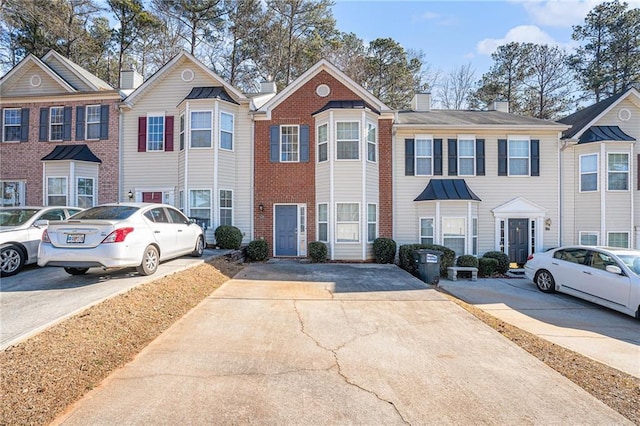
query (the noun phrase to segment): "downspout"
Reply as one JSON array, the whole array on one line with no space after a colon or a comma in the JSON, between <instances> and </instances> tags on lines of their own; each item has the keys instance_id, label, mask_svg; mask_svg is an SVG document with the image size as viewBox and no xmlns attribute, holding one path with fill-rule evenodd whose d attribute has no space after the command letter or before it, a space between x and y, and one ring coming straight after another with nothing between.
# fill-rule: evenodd
<instances>
[{"instance_id":1,"label":"downspout","mask_svg":"<svg viewBox=\"0 0 640 426\"><path fill-rule=\"evenodd\" d=\"M334 191L334 162L335 160L333 152L333 147L335 142L334 131L334 117L333 111L330 111L329 116L328 143L328 155L329 161L330 189L329 205L327 210L328 230L328 238L330 246L330 259L335 261L335 214L336 208L334 204L335 200Z\"/></svg>"},{"instance_id":2,"label":"downspout","mask_svg":"<svg viewBox=\"0 0 640 426\"><path fill-rule=\"evenodd\" d=\"M563 194L563 160L564 156L563 154L565 146L561 139L561 132L558 132L558 235L557 242L559 247L563 245L562 243L563 227L563 203L564 199Z\"/></svg>"},{"instance_id":3,"label":"downspout","mask_svg":"<svg viewBox=\"0 0 640 426\"><path fill-rule=\"evenodd\" d=\"M631 199L630 200L630 210L631 216L630 225L630 229L629 236L630 234L629 248L634 248L636 244L634 230L635 217L634 202L634 191L633 187L634 183L632 177L633 170L635 170L634 166L633 157L633 142L630 142L629 163L629 187Z\"/></svg>"},{"instance_id":4,"label":"downspout","mask_svg":"<svg viewBox=\"0 0 640 426\"><path fill-rule=\"evenodd\" d=\"M46 172L46 162L43 162L42 165L43 169L42 174L42 189L43 187L42 194L42 203L43 207L48 205L46 199L48 189L46 185L46 179L47 181ZM25 188L25 192L26 194L26 190Z\"/></svg>"},{"instance_id":5,"label":"downspout","mask_svg":"<svg viewBox=\"0 0 640 426\"><path fill-rule=\"evenodd\" d=\"M214 103L214 114L212 126L213 162L214 169L213 180L213 193L211 197L211 208L213 209L211 216L213 220L211 227L215 229L220 223L219 212L219 202L220 202L218 186L219 186L219 141L219 101L216 99Z\"/></svg>"},{"instance_id":6,"label":"downspout","mask_svg":"<svg viewBox=\"0 0 640 426\"><path fill-rule=\"evenodd\" d=\"M249 153L250 161L250 209L251 213L250 218L250 236L249 234L250 241L255 239L255 170L255 118L253 115L251 118L250 133L250 138L249 142L250 146L250 155ZM235 134L235 128L234 131Z\"/></svg>"},{"instance_id":7,"label":"downspout","mask_svg":"<svg viewBox=\"0 0 640 426\"><path fill-rule=\"evenodd\" d=\"M601 227L600 232L605 242L603 245L607 245L608 241L606 233L607 226L606 225L606 204L605 206L606 198L606 174L606 167L605 148L604 143L601 142L600 145L600 187L600 201L601 223Z\"/></svg>"},{"instance_id":8,"label":"downspout","mask_svg":"<svg viewBox=\"0 0 640 426\"><path fill-rule=\"evenodd\" d=\"M118 191L117 200L118 202L122 201L124 192L123 190L124 186L124 153L123 155L124 147L124 112L122 108L119 108L119 113L118 150Z\"/></svg>"},{"instance_id":9,"label":"downspout","mask_svg":"<svg viewBox=\"0 0 640 426\"><path fill-rule=\"evenodd\" d=\"M185 109L185 127L184 166L184 208L187 216L190 217L191 216L190 209L190 195L188 189L188 161L190 149L190 133L191 125L190 108L190 104L188 100ZM205 236L205 245L206 243L206 234Z\"/></svg>"},{"instance_id":10,"label":"downspout","mask_svg":"<svg viewBox=\"0 0 640 426\"><path fill-rule=\"evenodd\" d=\"M362 190L362 204L361 209L362 215L360 223L361 234L362 236L361 242L362 260L366 260L366 253L368 241L368 216L367 193L367 175L366 171L367 167L368 155L367 148L368 138L366 126L366 115L365 111L362 111L361 116L361 127L362 131L360 136L362 173L361 192Z\"/></svg>"}]
</instances>

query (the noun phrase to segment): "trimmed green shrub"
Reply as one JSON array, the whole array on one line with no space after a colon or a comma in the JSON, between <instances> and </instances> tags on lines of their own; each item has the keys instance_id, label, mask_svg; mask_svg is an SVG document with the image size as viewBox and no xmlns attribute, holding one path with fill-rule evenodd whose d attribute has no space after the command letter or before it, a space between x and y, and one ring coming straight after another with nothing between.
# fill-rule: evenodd
<instances>
[{"instance_id":1,"label":"trimmed green shrub","mask_svg":"<svg viewBox=\"0 0 640 426\"><path fill-rule=\"evenodd\" d=\"M479 276L484 277L488 277L494 274L497 269L498 265L498 260L494 258L487 257L483 257L478 259L478 272Z\"/></svg>"},{"instance_id":2,"label":"trimmed green shrub","mask_svg":"<svg viewBox=\"0 0 640 426\"><path fill-rule=\"evenodd\" d=\"M508 255L502 252L498 251L489 251L484 254L483 257L496 259L498 261L498 265L496 271L497 272L502 274L506 273L509 269L509 260Z\"/></svg>"},{"instance_id":3,"label":"trimmed green shrub","mask_svg":"<svg viewBox=\"0 0 640 426\"><path fill-rule=\"evenodd\" d=\"M328 257L328 249L326 244L318 241L314 241L309 243L308 248L309 256L313 263L321 263L326 261Z\"/></svg>"},{"instance_id":4,"label":"trimmed green shrub","mask_svg":"<svg viewBox=\"0 0 640 426\"><path fill-rule=\"evenodd\" d=\"M243 237L242 232L236 227L229 225L222 225L215 229L214 233L216 241L217 246L224 249L239 249L241 245Z\"/></svg>"},{"instance_id":5,"label":"trimmed green shrub","mask_svg":"<svg viewBox=\"0 0 640 426\"><path fill-rule=\"evenodd\" d=\"M477 268L479 263L478 258L472 255L462 255L457 258L456 263L457 266L466 267L475 267Z\"/></svg>"},{"instance_id":6,"label":"trimmed green shrub","mask_svg":"<svg viewBox=\"0 0 640 426\"><path fill-rule=\"evenodd\" d=\"M252 261L265 261L268 257L268 243L264 240L253 240L248 244L247 251L247 257Z\"/></svg>"},{"instance_id":7,"label":"trimmed green shrub","mask_svg":"<svg viewBox=\"0 0 640 426\"><path fill-rule=\"evenodd\" d=\"M396 243L393 239L387 238L376 238L373 243L373 251L375 258L376 263L384 264L387 263L394 263L396 251Z\"/></svg>"},{"instance_id":8,"label":"trimmed green shrub","mask_svg":"<svg viewBox=\"0 0 640 426\"><path fill-rule=\"evenodd\" d=\"M399 248L399 266L413 275L418 277L418 273L413 253L417 249L427 249L436 250L442 252L443 254L440 258L440 275L446 278L447 272L447 267L454 266L455 256L455 252L452 250L446 247L438 245L422 244L411 244L407 245L401 245Z\"/></svg>"}]
</instances>

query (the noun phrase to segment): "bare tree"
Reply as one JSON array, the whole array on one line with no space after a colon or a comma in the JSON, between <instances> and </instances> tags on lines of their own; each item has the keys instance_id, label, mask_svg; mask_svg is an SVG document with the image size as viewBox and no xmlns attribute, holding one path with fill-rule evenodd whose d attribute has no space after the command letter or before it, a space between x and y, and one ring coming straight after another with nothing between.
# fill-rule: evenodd
<instances>
[{"instance_id":1,"label":"bare tree","mask_svg":"<svg viewBox=\"0 0 640 426\"><path fill-rule=\"evenodd\" d=\"M453 70L444 78L438 88L437 93L440 102L445 109L451 109L458 110L468 108L468 99L474 87L475 71L470 63L461 66Z\"/></svg>"}]
</instances>

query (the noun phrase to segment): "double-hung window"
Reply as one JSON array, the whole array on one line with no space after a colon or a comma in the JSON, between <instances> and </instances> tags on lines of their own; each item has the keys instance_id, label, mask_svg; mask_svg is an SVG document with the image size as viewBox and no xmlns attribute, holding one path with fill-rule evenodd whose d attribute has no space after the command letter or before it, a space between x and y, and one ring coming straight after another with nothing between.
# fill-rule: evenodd
<instances>
[{"instance_id":1,"label":"double-hung window","mask_svg":"<svg viewBox=\"0 0 640 426\"><path fill-rule=\"evenodd\" d=\"M420 244L434 244L434 218L420 218Z\"/></svg>"},{"instance_id":2,"label":"double-hung window","mask_svg":"<svg viewBox=\"0 0 640 426\"><path fill-rule=\"evenodd\" d=\"M164 151L165 119L164 115L149 115L147 118L147 151Z\"/></svg>"},{"instance_id":3,"label":"double-hung window","mask_svg":"<svg viewBox=\"0 0 640 426\"><path fill-rule=\"evenodd\" d=\"M416 136L415 143L415 175L423 175L428 176L433 174L433 140L430 138Z\"/></svg>"},{"instance_id":4,"label":"double-hung window","mask_svg":"<svg viewBox=\"0 0 640 426\"><path fill-rule=\"evenodd\" d=\"M179 132L179 137L180 151L184 150L185 146L185 117L184 113L180 115Z\"/></svg>"},{"instance_id":5,"label":"double-hung window","mask_svg":"<svg viewBox=\"0 0 640 426\"><path fill-rule=\"evenodd\" d=\"M478 218L473 216L472 221L472 236L471 234L472 242L472 254L477 256L478 252Z\"/></svg>"},{"instance_id":6,"label":"double-hung window","mask_svg":"<svg viewBox=\"0 0 640 426\"><path fill-rule=\"evenodd\" d=\"M508 172L509 176L529 176L530 172L529 170L530 158L530 141L527 139L509 139L508 144Z\"/></svg>"},{"instance_id":7,"label":"double-hung window","mask_svg":"<svg viewBox=\"0 0 640 426\"><path fill-rule=\"evenodd\" d=\"M77 206L83 208L87 208L92 207L96 204L94 203L95 197L95 187L93 178L79 177L76 184L77 202Z\"/></svg>"},{"instance_id":8,"label":"double-hung window","mask_svg":"<svg viewBox=\"0 0 640 426\"><path fill-rule=\"evenodd\" d=\"M212 115L211 111L193 111L191 114L191 135L190 148L212 148Z\"/></svg>"},{"instance_id":9,"label":"double-hung window","mask_svg":"<svg viewBox=\"0 0 640 426\"><path fill-rule=\"evenodd\" d=\"M359 122L338 122L336 125L336 154L338 160L357 160L360 158L359 153L359 145L360 141L359 132Z\"/></svg>"},{"instance_id":10,"label":"double-hung window","mask_svg":"<svg viewBox=\"0 0 640 426\"><path fill-rule=\"evenodd\" d=\"M608 239L607 246L612 247L629 248L629 232L608 232Z\"/></svg>"},{"instance_id":11,"label":"double-hung window","mask_svg":"<svg viewBox=\"0 0 640 426\"><path fill-rule=\"evenodd\" d=\"M90 105L86 107L86 128L85 132L87 140L100 140L101 114L101 105Z\"/></svg>"},{"instance_id":12,"label":"double-hung window","mask_svg":"<svg viewBox=\"0 0 640 426\"><path fill-rule=\"evenodd\" d=\"M234 115L226 112L220 112L220 148L227 150L233 150L234 128Z\"/></svg>"},{"instance_id":13,"label":"double-hung window","mask_svg":"<svg viewBox=\"0 0 640 426\"><path fill-rule=\"evenodd\" d=\"M280 144L281 162L299 162L299 126L295 125L283 125L280 130Z\"/></svg>"},{"instance_id":14,"label":"double-hung window","mask_svg":"<svg viewBox=\"0 0 640 426\"><path fill-rule=\"evenodd\" d=\"M318 204L318 241L328 242L328 205L323 203L324 204Z\"/></svg>"},{"instance_id":15,"label":"double-hung window","mask_svg":"<svg viewBox=\"0 0 640 426\"><path fill-rule=\"evenodd\" d=\"M328 160L328 127L327 123L322 125L318 126L318 131L317 129L318 135L317 139L318 141L318 162L324 162Z\"/></svg>"},{"instance_id":16,"label":"double-hung window","mask_svg":"<svg viewBox=\"0 0 640 426\"><path fill-rule=\"evenodd\" d=\"M372 162L376 162L377 135L377 131L376 126L371 123L367 123L367 160Z\"/></svg>"},{"instance_id":17,"label":"double-hung window","mask_svg":"<svg viewBox=\"0 0 640 426\"><path fill-rule=\"evenodd\" d=\"M608 190L613 191L627 191L629 188L629 155L625 153L608 153Z\"/></svg>"},{"instance_id":18,"label":"double-hung window","mask_svg":"<svg viewBox=\"0 0 640 426\"><path fill-rule=\"evenodd\" d=\"M198 219L198 222L202 221L206 223L210 224L211 210L211 191L199 189L198 190L189 190L189 206L190 216Z\"/></svg>"},{"instance_id":19,"label":"double-hung window","mask_svg":"<svg viewBox=\"0 0 640 426\"><path fill-rule=\"evenodd\" d=\"M580 245L593 246L597 246L598 244L598 232L581 231L579 234L580 238Z\"/></svg>"},{"instance_id":20,"label":"double-hung window","mask_svg":"<svg viewBox=\"0 0 640 426\"><path fill-rule=\"evenodd\" d=\"M62 141L63 139L64 112L64 107L51 107L49 114L49 141Z\"/></svg>"},{"instance_id":21,"label":"double-hung window","mask_svg":"<svg viewBox=\"0 0 640 426\"><path fill-rule=\"evenodd\" d=\"M459 137L458 142L458 175L465 176L475 176L475 166L476 162L475 153L475 145L476 143L475 138L469 137Z\"/></svg>"},{"instance_id":22,"label":"double-hung window","mask_svg":"<svg viewBox=\"0 0 640 426\"><path fill-rule=\"evenodd\" d=\"M370 243L374 241L377 237L377 204L368 204L367 217L367 231L368 237L367 241Z\"/></svg>"},{"instance_id":23,"label":"double-hung window","mask_svg":"<svg viewBox=\"0 0 640 426\"><path fill-rule=\"evenodd\" d=\"M336 206L336 241L350 243L360 241L359 231L360 229L359 204L355 203L338 203Z\"/></svg>"},{"instance_id":24,"label":"double-hung window","mask_svg":"<svg viewBox=\"0 0 640 426\"><path fill-rule=\"evenodd\" d=\"M3 116L3 142L15 142L20 141L21 127L21 109L17 108L5 108Z\"/></svg>"},{"instance_id":25,"label":"double-hung window","mask_svg":"<svg viewBox=\"0 0 640 426\"><path fill-rule=\"evenodd\" d=\"M580 155L580 192L589 192L598 190L598 154Z\"/></svg>"},{"instance_id":26,"label":"double-hung window","mask_svg":"<svg viewBox=\"0 0 640 426\"><path fill-rule=\"evenodd\" d=\"M67 177L47 177L47 206L63 206L68 204L67 199Z\"/></svg>"},{"instance_id":27,"label":"double-hung window","mask_svg":"<svg viewBox=\"0 0 640 426\"><path fill-rule=\"evenodd\" d=\"M457 256L465 254L466 224L465 218L442 218L443 245L455 251Z\"/></svg>"},{"instance_id":28,"label":"double-hung window","mask_svg":"<svg viewBox=\"0 0 640 426\"><path fill-rule=\"evenodd\" d=\"M219 198L220 218L220 225L233 225L233 198L231 190L220 190Z\"/></svg>"}]
</instances>

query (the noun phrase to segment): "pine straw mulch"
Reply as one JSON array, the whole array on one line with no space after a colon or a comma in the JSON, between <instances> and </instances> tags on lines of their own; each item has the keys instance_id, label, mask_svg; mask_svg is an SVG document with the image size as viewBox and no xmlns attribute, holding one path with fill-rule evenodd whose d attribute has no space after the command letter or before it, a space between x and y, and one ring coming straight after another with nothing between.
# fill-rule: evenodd
<instances>
[{"instance_id":1,"label":"pine straw mulch","mask_svg":"<svg viewBox=\"0 0 640 426\"><path fill-rule=\"evenodd\" d=\"M127 363L154 339L226 281L242 269L243 265L218 258L204 264L143 285L88 309L82 313L0 353L0 425L48 424L67 408L114 371ZM640 379L636 378L547 341L504 322L446 293L443 289L439 290L484 322L633 422L640 426Z\"/></svg>"}]
</instances>

